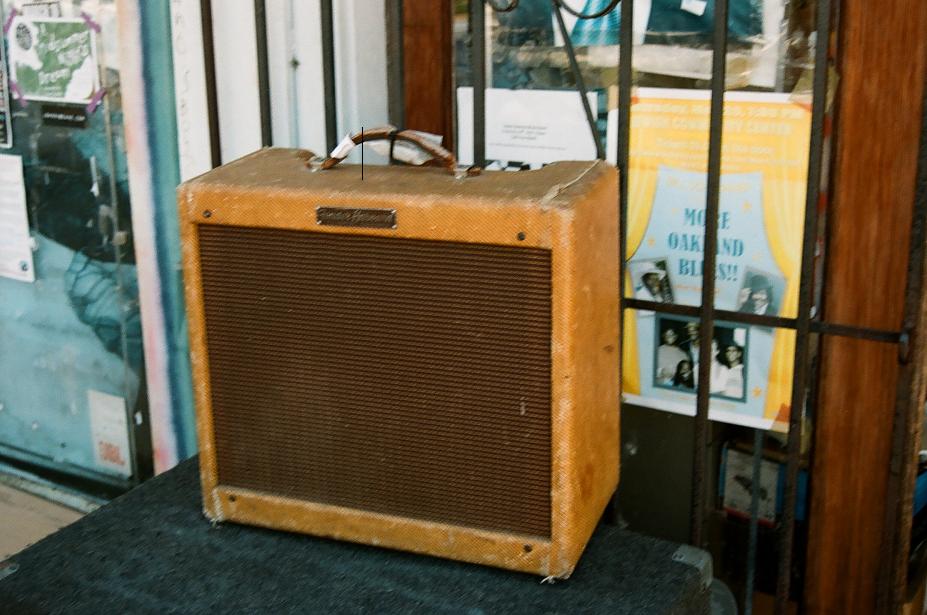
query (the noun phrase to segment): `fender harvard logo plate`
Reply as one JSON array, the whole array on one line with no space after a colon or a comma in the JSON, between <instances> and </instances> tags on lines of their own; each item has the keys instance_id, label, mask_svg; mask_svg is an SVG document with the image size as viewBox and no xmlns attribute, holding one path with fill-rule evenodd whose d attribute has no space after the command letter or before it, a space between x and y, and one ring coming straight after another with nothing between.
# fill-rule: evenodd
<instances>
[{"instance_id":1,"label":"fender harvard logo plate","mask_svg":"<svg viewBox=\"0 0 927 615\"><path fill-rule=\"evenodd\" d=\"M318 206L316 210L317 224L325 226L336 226L370 228L396 228L396 211L391 209L373 209L338 207L328 207Z\"/></svg>"}]
</instances>

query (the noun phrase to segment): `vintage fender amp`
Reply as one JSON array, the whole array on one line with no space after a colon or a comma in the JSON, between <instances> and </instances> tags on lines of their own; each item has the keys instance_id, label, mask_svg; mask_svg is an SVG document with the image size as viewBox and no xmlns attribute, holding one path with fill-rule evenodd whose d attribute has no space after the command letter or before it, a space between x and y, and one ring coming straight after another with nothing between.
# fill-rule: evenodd
<instances>
[{"instance_id":1,"label":"vintage fender amp","mask_svg":"<svg viewBox=\"0 0 927 615\"><path fill-rule=\"evenodd\" d=\"M445 167L335 165L331 158L321 165L306 151L270 147L215 169L179 187L185 278L205 514L212 520L244 523L417 552L555 577L569 576L617 485L619 464L619 319L617 170L603 162L562 162L523 172L455 172L452 155L441 149L436 157Z\"/></svg>"}]
</instances>

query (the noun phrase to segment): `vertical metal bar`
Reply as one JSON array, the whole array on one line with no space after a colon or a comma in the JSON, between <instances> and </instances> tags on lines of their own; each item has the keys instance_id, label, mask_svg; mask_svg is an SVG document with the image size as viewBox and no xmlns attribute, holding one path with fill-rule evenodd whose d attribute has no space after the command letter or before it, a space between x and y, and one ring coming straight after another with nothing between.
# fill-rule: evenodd
<instances>
[{"instance_id":1,"label":"vertical metal bar","mask_svg":"<svg viewBox=\"0 0 927 615\"><path fill-rule=\"evenodd\" d=\"M471 66L473 98L473 164L480 167L485 166L485 66L485 19L484 0L470 0L469 7L470 30L471 34L470 40Z\"/></svg>"},{"instance_id":2,"label":"vertical metal bar","mask_svg":"<svg viewBox=\"0 0 927 615\"><path fill-rule=\"evenodd\" d=\"M203 46L207 108L207 117L210 139L211 163L214 168L222 165L220 130L216 79L215 54L211 4L211 0L200 0L201 27Z\"/></svg>"},{"instance_id":3,"label":"vertical metal bar","mask_svg":"<svg viewBox=\"0 0 927 615\"><path fill-rule=\"evenodd\" d=\"M915 484L917 471L915 463L919 431L917 425L923 412L922 401L916 398L917 371L925 368L913 355L916 336L923 335L924 322L921 310L925 278L925 247L927 243L927 90L925 90L921 132L919 161L910 244L904 317L902 325L903 337L898 351L902 368L897 381L891 457L889 468L883 542L892 552L887 565L881 567L877 587L877 612L895 613L900 611L905 600Z\"/></svg>"},{"instance_id":4,"label":"vertical metal bar","mask_svg":"<svg viewBox=\"0 0 927 615\"><path fill-rule=\"evenodd\" d=\"M325 107L325 119L327 150L330 151L334 149L337 143L337 104L335 70L335 58L333 12L332 0L321 0L321 35L323 63L323 80Z\"/></svg>"},{"instance_id":5,"label":"vertical metal bar","mask_svg":"<svg viewBox=\"0 0 927 615\"><path fill-rule=\"evenodd\" d=\"M628 196L631 92L632 88L633 22L633 1L620 3L621 19L618 63L618 131L616 162L619 172L619 201L617 205L619 212L619 239L618 243L619 279L617 291L619 295L619 331L623 330L626 309L625 304L625 291L627 248L627 224ZM623 374L624 348L624 335L620 335L618 358L621 373ZM616 521L618 508L616 501L617 495L612 499L612 516ZM619 415L623 403L619 395Z\"/></svg>"},{"instance_id":6,"label":"vertical metal bar","mask_svg":"<svg viewBox=\"0 0 927 615\"><path fill-rule=\"evenodd\" d=\"M714 328L715 274L718 238L718 222L720 202L720 184L724 96L726 80L727 32L728 0L716 0L715 5L713 44L712 80L706 199L706 205L700 324L699 368L696 411L694 431L693 476L693 489L690 536L692 545L703 547L705 538L706 482L710 395L711 351Z\"/></svg>"},{"instance_id":7,"label":"vertical metal bar","mask_svg":"<svg viewBox=\"0 0 927 615\"><path fill-rule=\"evenodd\" d=\"M626 212L627 208L630 134L632 81L633 77L633 20L634 2L629 2L620 3L621 14L619 56L618 137L618 151L616 159L620 174L621 215L619 220L621 225L622 233L620 240L621 251L620 255L622 271L621 282L623 288L624 281L624 269L626 256Z\"/></svg>"},{"instance_id":8,"label":"vertical metal bar","mask_svg":"<svg viewBox=\"0 0 927 615\"><path fill-rule=\"evenodd\" d=\"M747 576L745 584L743 609L744 615L752 615L753 603L753 596L755 581L758 529L759 505L761 485L761 479L763 439L764 431L759 429L754 429L753 458L748 544L747 565Z\"/></svg>"},{"instance_id":9,"label":"vertical metal bar","mask_svg":"<svg viewBox=\"0 0 927 615\"><path fill-rule=\"evenodd\" d=\"M260 106L261 141L263 146L267 147L272 145L272 130L268 56L267 28L266 9L266 0L254 0L254 9L255 21L259 100Z\"/></svg>"},{"instance_id":10,"label":"vertical metal bar","mask_svg":"<svg viewBox=\"0 0 927 615\"><path fill-rule=\"evenodd\" d=\"M618 137L616 162L619 170L619 227L620 231L619 244L619 263L620 267L619 288L621 308L620 317L623 321L624 309L627 249L627 218L629 186L629 160L632 82L633 76L633 2L622 2L620 6L621 16L619 52ZM624 337L622 334L620 342L622 350L619 354L619 361L623 356Z\"/></svg>"},{"instance_id":11,"label":"vertical metal bar","mask_svg":"<svg viewBox=\"0 0 927 615\"><path fill-rule=\"evenodd\" d=\"M596 123L596 119L591 109L587 95L588 91L579 66L577 62L575 52L561 12L556 2L552 2L552 10L555 15L570 65L577 87L590 132L595 144L597 159L604 159L605 155Z\"/></svg>"},{"instance_id":12,"label":"vertical metal bar","mask_svg":"<svg viewBox=\"0 0 927 615\"><path fill-rule=\"evenodd\" d=\"M387 43L388 99L388 112L391 124L400 128L405 126L404 40L404 19L403 0L388 0L386 7Z\"/></svg>"},{"instance_id":13,"label":"vertical metal bar","mask_svg":"<svg viewBox=\"0 0 927 615\"><path fill-rule=\"evenodd\" d=\"M296 38L296 30L294 0L286 0L285 7L286 28L285 33L285 41L288 58L287 67L287 84L289 107L289 147L299 147L301 140L299 105L299 75L298 71L299 63L295 42Z\"/></svg>"},{"instance_id":14,"label":"vertical metal bar","mask_svg":"<svg viewBox=\"0 0 927 615\"><path fill-rule=\"evenodd\" d=\"M802 419L806 398L806 388L808 383L810 326L813 295L814 253L818 221L817 209L821 186L824 134L824 123L827 101L828 54L831 7L830 0L817 0L815 60L809 160L805 205L794 366L788 433L785 490L782 516L779 527L778 546L779 557L775 606L775 613L783 615L787 612L791 578L791 569L798 476L801 452Z\"/></svg>"}]
</instances>

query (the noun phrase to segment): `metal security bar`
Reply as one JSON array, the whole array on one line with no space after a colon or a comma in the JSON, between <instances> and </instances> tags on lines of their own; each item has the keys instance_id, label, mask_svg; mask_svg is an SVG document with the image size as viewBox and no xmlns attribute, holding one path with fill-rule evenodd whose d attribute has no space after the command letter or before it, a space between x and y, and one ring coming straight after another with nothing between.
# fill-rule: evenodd
<instances>
[{"instance_id":1,"label":"metal security bar","mask_svg":"<svg viewBox=\"0 0 927 615\"><path fill-rule=\"evenodd\" d=\"M716 0L713 38L710 123L704 249L704 256L700 318L700 340L711 340L714 336L714 318L715 276L718 239L718 221L720 202L721 150L723 130L723 110L726 73L728 0ZM707 493L705 475L707 468L708 436L708 419L710 395L710 385L711 345L701 342L699 350L699 365L694 436L695 440L693 463L693 496L691 530L691 541L695 546L704 547L704 522ZM627 88L631 84L621 84ZM711 272L706 277L705 271Z\"/></svg>"},{"instance_id":2,"label":"metal security bar","mask_svg":"<svg viewBox=\"0 0 927 615\"><path fill-rule=\"evenodd\" d=\"M486 161L485 154L485 2L470 0L470 42L473 100L473 164L482 168ZM513 0L508 8L504 9L493 8L497 10L512 10L517 7L518 0Z\"/></svg>"},{"instance_id":3,"label":"metal security bar","mask_svg":"<svg viewBox=\"0 0 927 615\"><path fill-rule=\"evenodd\" d=\"M219 125L215 54L212 15L212 0L201 0L200 5L201 27L204 57L204 67L207 104L207 116L210 139L211 163L214 168L222 164L221 147L221 139Z\"/></svg>"},{"instance_id":4,"label":"metal security bar","mask_svg":"<svg viewBox=\"0 0 927 615\"><path fill-rule=\"evenodd\" d=\"M337 101L335 79L335 54L333 5L332 0L321 0L321 17L322 29L321 36L323 60L323 83L325 92L325 123L327 143L327 150L332 151L338 142L337 133Z\"/></svg>"},{"instance_id":5,"label":"metal security bar","mask_svg":"<svg viewBox=\"0 0 927 615\"><path fill-rule=\"evenodd\" d=\"M273 145L270 94L267 29L266 0L254 0L254 6L256 41L258 78L258 87L260 111L261 139L262 146L267 147Z\"/></svg>"},{"instance_id":6,"label":"metal security bar","mask_svg":"<svg viewBox=\"0 0 927 615\"><path fill-rule=\"evenodd\" d=\"M809 366L809 339L811 312L813 297L814 245L817 227L817 207L821 182L828 70L827 59L830 25L830 0L817 0L815 67L814 77L811 137L802 248L801 273L794 364L787 447L786 484L782 517L779 529L779 556L776 597L776 612L785 614L790 591L791 569L798 476L801 448L802 416L805 405Z\"/></svg>"},{"instance_id":7,"label":"metal security bar","mask_svg":"<svg viewBox=\"0 0 927 615\"><path fill-rule=\"evenodd\" d=\"M902 332L824 322L825 321L809 319L809 332L887 343L901 343L904 337ZM714 313L717 320L724 320L741 324L789 329L797 329L799 320L795 318L753 314L716 309ZM669 314L697 317L701 312L699 307L677 304L667 304L628 297L624 299L626 308L657 311Z\"/></svg>"}]
</instances>

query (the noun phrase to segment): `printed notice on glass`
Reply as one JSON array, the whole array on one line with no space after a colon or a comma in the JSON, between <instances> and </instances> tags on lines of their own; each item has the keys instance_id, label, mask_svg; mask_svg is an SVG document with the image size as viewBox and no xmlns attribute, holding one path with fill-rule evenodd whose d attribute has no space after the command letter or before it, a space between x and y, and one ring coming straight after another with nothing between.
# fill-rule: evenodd
<instances>
[{"instance_id":1,"label":"printed notice on glass","mask_svg":"<svg viewBox=\"0 0 927 615\"><path fill-rule=\"evenodd\" d=\"M17 156L0 154L0 276L27 282L35 282L33 262L26 204L26 199L21 158Z\"/></svg>"},{"instance_id":2,"label":"printed notice on glass","mask_svg":"<svg viewBox=\"0 0 927 615\"><path fill-rule=\"evenodd\" d=\"M12 134L9 102L10 98L9 85L6 66L7 66L4 49L4 45L0 39L0 148L10 148L12 145Z\"/></svg>"},{"instance_id":3,"label":"printed notice on glass","mask_svg":"<svg viewBox=\"0 0 927 615\"><path fill-rule=\"evenodd\" d=\"M759 316L796 317L797 311L810 130L810 109L785 94L728 92L725 99L716 265L715 275L715 308ZM639 88L632 104L628 179L626 296L653 302L696 306L701 304L706 206L710 95L707 91ZM623 388L624 399L634 404L694 416L702 345L709 347L710 420L784 432L788 428L795 340L794 330L716 321L712 338L702 341L697 318L645 310L629 310L625 316ZM609 125L610 149L617 149L616 121Z\"/></svg>"},{"instance_id":4,"label":"printed notice on glass","mask_svg":"<svg viewBox=\"0 0 927 615\"><path fill-rule=\"evenodd\" d=\"M21 15L13 18L7 35L11 86L15 87L24 99L64 103L88 104L99 89L99 78L96 54L95 32L85 20L28 17Z\"/></svg>"},{"instance_id":5,"label":"printed notice on glass","mask_svg":"<svg viewBox=\"0 0 927 615\"><path fill-rule=\"evenodd\" d=\"M121 397L90 389L87 393L95 460L99 466L116 472L123 476L129 476L131 472L130 450L125 400Z\"/></svg>"},{"instance_id":6,"label":"printed notice on glass","mask_svg":"<svg viewBox=\"0 0 927 615\"><path fill-rule=\"evenodd\" d=\"M596 158L596 150L580 97L573 91L535 90L516 90L494 88L486 90L485 151L486 159L511 163L520 163L533 167L560 160L592 160ZM457 139L459 156L461 164L473 164L473 90L469 86L457 89L458 119ZM594 113L597 108L597 93L588 93L589 102Z\"/></svg>"}]
</instances>

